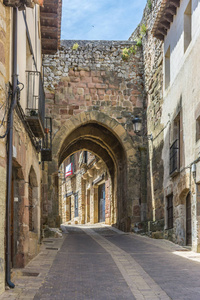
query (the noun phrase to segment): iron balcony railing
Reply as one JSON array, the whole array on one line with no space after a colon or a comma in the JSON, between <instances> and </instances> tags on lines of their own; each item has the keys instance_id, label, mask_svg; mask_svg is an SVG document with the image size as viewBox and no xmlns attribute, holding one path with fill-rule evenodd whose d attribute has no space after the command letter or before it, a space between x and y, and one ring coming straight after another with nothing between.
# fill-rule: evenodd
<instances>
[{"instance_id":1,"label":"iron balcony railing","mask_svg":"<svg viewBox=\"0 0 200 300\"><path fill-rule=\"evenodd\" d=\"M180 162L179 155L179 141L177 138L173 143L170 148L170 175L172 175L178 172L179 172L179 160Z\"/></svg>"},{"instance_id":2,"label":"iron balcony railing","mask_svg":"<svg viewBox=\"0 0 200 300\"><path fill-rule=\"evenodd\" d=\"M43 138L42 143L41 155L42 161L51 161L52 159L52 119L49 117L45 117L45 133Z\"/></svg>"},{"instance_id":3,"label":"iron balcony railing","mask_svg":"<svg viewBox=\"0 0 200 300\"><path fill-rule=\"evenodd\" d=\"M26 119L32 131L35 136L40 138L44 136L44 129L45 107L45 96L42 79L41 77L41 73L37 71L26 71L27 79L27 98L26 115Z\"/></svg>"}]
</instances>

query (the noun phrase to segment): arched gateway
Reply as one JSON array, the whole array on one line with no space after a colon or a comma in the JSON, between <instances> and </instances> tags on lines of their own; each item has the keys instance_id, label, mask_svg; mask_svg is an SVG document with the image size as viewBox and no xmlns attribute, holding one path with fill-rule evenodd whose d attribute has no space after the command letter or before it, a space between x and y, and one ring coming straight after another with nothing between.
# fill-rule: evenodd
<instances>
[{"instance_id":1,"label":"arched gateway","mask_svg":"<svg viewBox=\"0 0 200 300\"><path fill-rule=\"evenodd\" d=\"M139 151L139 147L144 150L142 139L133 133L132 119L137 115L144 119L145 95L142 62L143 58L141 49L138 48L137 53L131 56L128 61L124 61L121 56L124 47L131 47L133 42L97 41L78 41L78 49L74 50L74 41L62 41L61 49L54 55L45 55L43 63L45 69L44 76L44 83L46 95L46 116L53 118L53 160L48 166L48 182L44 188L43 192L46 198L43 208L44 224L47 223L51 227L59 226L60 221L59 214L58 187L58 168L67 157L80 150L87 150L103 160L109 172L112 184L112 199L111 208L112 222L118 225L122 230L129 230L131 225L145 219L146 199L146 187L144 171L145 155ZM143 181L143 187L140 186Z\"/></svg>"},{"instance_id":2,"label":"arched gateway","mask_svg":"<svg viewBox=\"0 0 200 300\"><path fill-rule=\"evenodd\" d=\"M116 223L118 227L124 230L130 230L131 223L135 220L137 222L137 216L133 216L134 206L138 206L138 204L140 193L140 182L138 164L137 152L134 146L131 138L123 127L115 120L103 113L93 111L91 112L84 112L72 117L63 124L61 128L56 134L53 140L53 159L51 165L49 168L49 180L51 181L48 198L51 199L51 213L49 210L49 221L51 224L56 222L59 218L58 195L58 189L56 185L57 181L56 179L58 172L58 168L65 158L77 151L84 149L94 153L104 161L109 171L112 181L113 201L112 205L113 213L113 223Z\"/></svg>"}]
</instances>

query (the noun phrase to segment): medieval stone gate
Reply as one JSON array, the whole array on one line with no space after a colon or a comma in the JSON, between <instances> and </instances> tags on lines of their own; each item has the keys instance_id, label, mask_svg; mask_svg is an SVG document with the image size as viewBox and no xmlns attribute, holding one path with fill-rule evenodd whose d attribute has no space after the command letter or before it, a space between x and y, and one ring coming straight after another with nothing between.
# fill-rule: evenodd
<instances>
[{"instance_id":1,"label":"medieval stone gate","mask_svg":"<svg viewBox=\"0 0 200 300\"><path fill-rule=\"evenodd\" d=\"M53 121L53 161L46 166L48 180L45 185L48 186L48 195L44 204L43 212L46 217L45 222L52 226L59 226L58 187L58 182L57 178L59 165L70 155L82 149L92 152L104 161L109 171L112 180L113 200L112 207L114 211L112 223L117 224L119 228L126 230L130 229L131 224L141 220L141 214L145 219L146 207L145 186L141 187L141 182L144 182L142 168L145 161L141 161L144 156L141 152L144 148L142 144L142 137L134 134L132 120L137 115L144 120L145 94L143 83L143 72L142 53L140 49L125 62L122 58L122 49L132 46L132 42L92 41L64 41L61 50L55 55L46 55L44 59L46 99L46 115L52 117Z\"/></svg>"}]
</instances>

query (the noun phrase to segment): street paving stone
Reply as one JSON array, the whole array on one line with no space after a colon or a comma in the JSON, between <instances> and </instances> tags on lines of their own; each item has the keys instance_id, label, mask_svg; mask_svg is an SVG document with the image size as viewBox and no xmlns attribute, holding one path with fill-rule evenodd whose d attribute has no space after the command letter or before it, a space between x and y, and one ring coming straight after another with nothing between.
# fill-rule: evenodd
<instances>
[{"instance_id":1,"label":"street paving stone","mask_svg":"<svg viewBox=\"0 0 200 300\"><path fill-rule=\"evenodd\" d=\"M0 296L0 300L20 300L24 299L31 300L49 300L53 299L62 300L119 300L123 299L132 300L155 300L159 299L164 300L170 299L179 300L200 300L200 254L195 253L165 240L154 240L147 237L143 237L130 233L124 233L112 227L101 224L87 226L85 225L76 225L66 226L66 233L63 239L46 239L42 245L40 254L34 259L23 270L14 270L13 281L16 285L15 289L8 290ZM27 272L32 273L39 273L37 277L25 276ZM54 249L46 249L49 247Z\"/></svg>"}]
</instances>

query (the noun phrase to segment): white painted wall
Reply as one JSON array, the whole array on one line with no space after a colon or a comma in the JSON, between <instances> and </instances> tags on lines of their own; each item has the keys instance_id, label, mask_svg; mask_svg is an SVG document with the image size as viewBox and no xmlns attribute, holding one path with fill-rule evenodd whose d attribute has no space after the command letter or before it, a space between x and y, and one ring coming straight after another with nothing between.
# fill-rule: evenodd
<instances>
[{"instance_id":1,"label":"white painted wall","mask_svg":"<svg viewBox=\"0 0 200 300\"><path fill-rule=\"evenodd\" d=\"M198 237L196 215L196 192L194 183L189 168L190 164L200 156L200 140L196 141L196 121L195 112L200 104L200 0L192 0L192 39L187 49L184 54L184 12L190 0L182 0L180 6L177 10L177 15L175 16L164 42L164 54L170 45L171 50L170 63L170 85L166 90L164 85L164 99L162 117L162 122L165 126L170 118L172 124L176 115L177 107L181 100L182 104L183 126L183 141L184 163L181 169L181 174L186 174L186 177L189 178L190 183L186 182L184 186L192 190L192 214L193 250L196 249L198 242ZM181 176L179 175L173 180L169 175L169 158L170 140L170 125L164 130L164 146L162 156L164 163L164 190L166 195L167 187L173 184L173 194L185 187L180 184L179 184ZM174 220L175 232L179 232L184 231L177 238L184 237L185 223L184 218L182 218L179 212L181 205L175 207L176 220ZM197 172L200 173L199 166L198 164L197 168Z\"/></svg>"},{"instance_id":2,"label":"white painted wall","mask_svg":"<svg viewBox=\"0 0 200 300\"><path fill-rule=\"evenodd\" d=\"M169 46L171 51L170 64L171 68L170 69L170 74L171 80L170 85L173 84L184 63L187 56L193 47L196 39L199 34L200 28L200 0L192 0L192 40L190 44L185 53L184 52L184 13L190 0L182 0L179 8L177 8L177 13L174 17L173 22L171 25L164 42L164 54L166 53ZM165 94L167 93L167 89L164 93Z\"/></svg>"}]
</instances>

